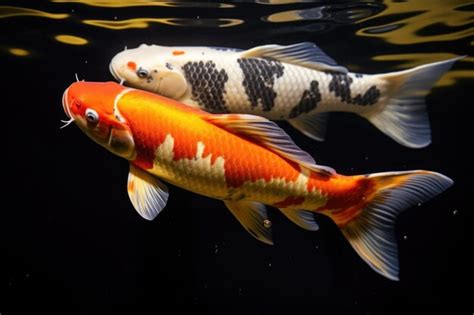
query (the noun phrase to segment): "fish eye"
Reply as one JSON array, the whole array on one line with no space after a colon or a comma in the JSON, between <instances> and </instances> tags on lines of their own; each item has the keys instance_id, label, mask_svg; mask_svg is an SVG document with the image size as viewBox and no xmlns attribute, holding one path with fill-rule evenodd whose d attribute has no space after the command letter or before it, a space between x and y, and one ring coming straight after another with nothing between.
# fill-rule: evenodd
<instances>
[{"instance_id":1,"label":"fish eye","mask_svg":"<svg viewBox=\"0 0 474 315\"><path fill-rule=\"evenodd\" d=\"M140 67L139 68L136 72L138 77L143 78L144 78L148 77L149 73L147 70Z\"/></svg>"},{"instance_id":2,"label":"fish eye","mask_svg":"<svg viewBox=\"0 0 474 315\"><path fill-rule=\"evenodd\" d=\"M91 109L87 109L85 113L86 120L90 123L93 124L97 124L99 120L99 116L97 112Z\"/></svg>"}]
</instances>

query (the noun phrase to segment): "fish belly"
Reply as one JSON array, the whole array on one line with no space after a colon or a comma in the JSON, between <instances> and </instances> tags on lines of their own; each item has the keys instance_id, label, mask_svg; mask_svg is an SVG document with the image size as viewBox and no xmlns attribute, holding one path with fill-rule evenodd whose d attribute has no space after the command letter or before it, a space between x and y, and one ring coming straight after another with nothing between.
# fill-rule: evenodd
<instances>
[{"instance_id":1,"label":"fish belly","mask_svg":"<svg viewBox=\"0 0 474 315\"><path fill-rule=\"evenodd\" d=\"M168 135L163 143L157 148L154 166L147 171L174 185L202 195L221 200L251 200L269 205L273 205L292 197L301 200L301 204L313 209L323 204L325 199L319 190L308 191L307 186L309 178L309 171L300 171L288 165L286 160L277 158L273 162L265 161L265 156L260 156L255 148L251 150L247 147L247 152L254 152L254 159L250 161L244 157L226 160L224 156L203 155L205 143L198 143L195 156L191 158L174 159L174 150L175 142L173 136ZM273 171L265 169L264 165L276 165L280 163L282 167L275 167ZM268 153L271 159L275 159L272 153ZM234 145L246 146L246 143ZM245 147L239 151L245 152Z\"/></svg>"}]
</instances>

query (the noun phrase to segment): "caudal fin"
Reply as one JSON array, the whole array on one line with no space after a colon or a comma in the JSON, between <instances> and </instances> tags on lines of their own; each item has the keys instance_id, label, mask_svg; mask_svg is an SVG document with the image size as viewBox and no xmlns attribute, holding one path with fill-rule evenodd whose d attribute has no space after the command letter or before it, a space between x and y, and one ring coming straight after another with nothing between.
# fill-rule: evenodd
<instances>
[{"instance_id":1,"label":"caudal fin","mask_svg":"<svg viewBox=\"0 0 474 315\"><path fill-rule=\"evenodd\" d=\"M429 92L432 87L439 79L442 75L450 69L454 62L463 57L458 57L453 59L427 64L403 71L380 75L391 84L399 87L382 111L378 111L362 115L380 130L399 143L410 148L420 148L425 147L431 143L431 133L428 115L426 109L425 97Z\"/></svg>"},{"instance_id":2,"label":"caudal fin","mask_svg":"<svg viewBox=\"0 0 474 315\"><path fill-rule=\"evenodd\" d=\"M454 183L451 179L439 173L424 171L410 171L408 172L388 172L368 175L374 182L376 190L371 199L356 218L344 225L340 226L344 235L359 255L365 261L378 273L392 280L398 280L399 268L397 246L394 227L396 218L400 212L411 206L428 200L450 187Z\"/></svg>"}]
</instances>

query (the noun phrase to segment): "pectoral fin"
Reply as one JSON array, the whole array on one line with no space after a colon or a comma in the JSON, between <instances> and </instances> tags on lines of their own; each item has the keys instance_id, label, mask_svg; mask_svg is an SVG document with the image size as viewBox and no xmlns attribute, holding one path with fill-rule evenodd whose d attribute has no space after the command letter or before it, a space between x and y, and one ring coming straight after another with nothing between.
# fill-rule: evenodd
<instances>
[{"instance_id":1,"label":"pectoral fin","mask_svg":"<svg viewBox=\"0 0 474 315\"><path fill-rule=\"evenodd\" d=\"M168 188L155 177L131 164L130 165L127 188L129 197L134 207L142 217L148 220L153 220L161 211L166 205L169 195Z\"/></svg>"},{"instance_id":2,"label":"pectoral fin","mask_svg":"<svg viewBox=\"0 0 474 315\"><path fill-rule=\"evenodd\" d=\"M163 71L160 74L159 83L157 92L161 95L177 100L177 99L181 98L186 91L188 87L187 82L182 74L174 70L170 71Z\"/></svg>"},{"instance_id":3,"label":"pectoral fin","mask_svg":"<svg viewBox=\"0 0 474 315\"><path fill-rule=\"evenodd\" d=\"M252 236L261 241L269 245L273 245L271 225L270 221L269 221L266 209L264 205L256 202L246 201L225 201L226 206L242 225Z\"/></svg>"}]
</instances>

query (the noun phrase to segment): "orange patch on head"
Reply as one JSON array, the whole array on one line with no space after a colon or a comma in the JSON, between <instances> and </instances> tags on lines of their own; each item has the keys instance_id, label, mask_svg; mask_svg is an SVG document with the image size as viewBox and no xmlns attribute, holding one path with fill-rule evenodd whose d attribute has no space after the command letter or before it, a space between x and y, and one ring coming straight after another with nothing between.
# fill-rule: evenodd
<instances>
[{"instance_id":1,"label":"orange patch on head","mask_svg":"<svg viewBox=\"0 0 474 315\"><path fill-rule=\"evenodd\" d=\"M85 82L81 81L73 83L68 89L67 98L67 104L74 104L69 108L75 115L84 115L86 109L91 108L103 114L110 115L113 113L114 103L116 96L126 88L114 82Z\"/></svg>"},{"instance_id":2,"label":"orange patch on head","mask_svg":"<svg viewBox=\"0 0 474 315\"><path fill-rule=\"evenodd\" d=\"M131 61L127 63L128 68L129 68L135 71L136 69L136 63Z\"/></svg>"},{"instance_id":3,"label":"orange patch on head","mask_svg":"<svg viewBox=\"0 0 474 315\"><path fill-rule=\"evenodd\" d=\"M183 51L174 51L171 53L175 56L182 55L186 53Z\"/></svg>"}]
</instances>

